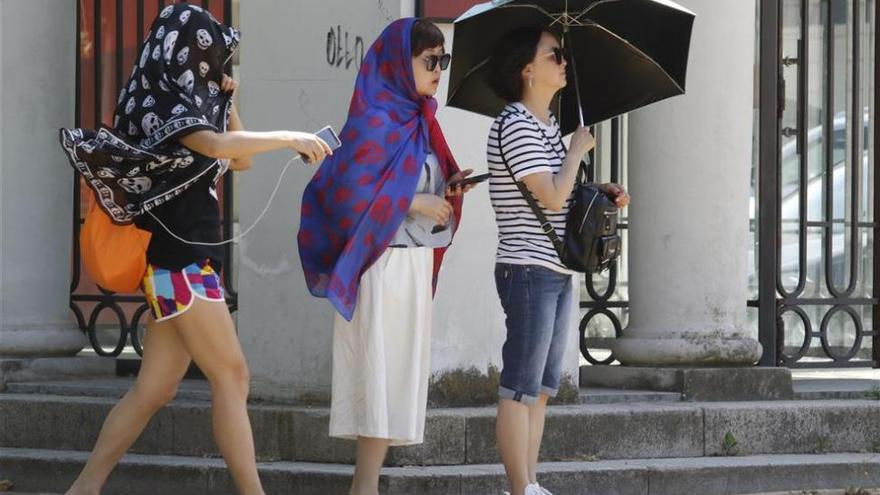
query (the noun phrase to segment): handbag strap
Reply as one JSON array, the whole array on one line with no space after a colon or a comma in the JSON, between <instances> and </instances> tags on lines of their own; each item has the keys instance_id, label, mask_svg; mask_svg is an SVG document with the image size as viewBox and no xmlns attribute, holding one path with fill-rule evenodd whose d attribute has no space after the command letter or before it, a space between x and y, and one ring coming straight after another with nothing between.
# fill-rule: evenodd
<instances>
[{"instance_id":1,"label":"handbag strap","mask_svg":"<svg viewBox=\"0 0 880 495\"><path fill-rule=\"evenodd\" d=\"M548 237L561 260L563 241L558 235L554 227L535 200L533 196L526 186L521 181L517 181L515 176L505 156L502 146L502 136L505 123L510 116L509 114L501 120L497 129L497 135L499 152L502 162L519 190L538 220L542 230Z\"/></svg>"},{"instance_id":2,"label":"handbag strap","mask_svg":"<svg viewBox=\"0 0 880 495\"><path fill-rule=\"evenodd\" d=\"M516 112L531 120L534 127L541 135L548 147L554 151L561 162L564 162L564 156L559 154L547 135L544 130L532 115L517 108ZM585 157L591 162L589 164L582 160L579 165L578 173L576 179L576 184L584 183L586 178L589 176L588 166L592 165L589 154ZM567 156L568 151L565 145L560 139L560 144Z\"/></svg>"}]
</instances>

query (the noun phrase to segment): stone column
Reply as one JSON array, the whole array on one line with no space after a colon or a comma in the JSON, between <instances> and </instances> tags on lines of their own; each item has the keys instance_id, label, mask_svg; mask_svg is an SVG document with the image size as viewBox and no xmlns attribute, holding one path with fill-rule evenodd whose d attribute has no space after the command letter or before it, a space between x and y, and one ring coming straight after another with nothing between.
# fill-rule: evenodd
<instances>
[{"instance_id":1,"label":"stone column","mask_svg":"<svg viewBox=\"0 0 880 495\"><path fill-rule=\"evenodd\" d=\"M69 307L73 173L58 145L58 128L74 124L76 39L76 3L51 0L0 1L0 146L0 356L29 357L73 355L82 349L86 341L71 318Z\"/></svg>"},{"instance_id":2,"label":"stone column","mask_svg":"<svg viewBox=\"0 0 880 495\"><path fill-rule=\"evenodd\" d=\"M683 5L697 13L691 46L686 94L632 113L629 120L629 186L633 201L628 248L631 270L629 327L611 349L623 366L585 368L585 382L607 386L678 391L689 400L744 400L789 398L793 395L789 369L751 367L760 357L762 348L746 326L748 205L752 151L756 26L756 4L754 0L680 0Z\"/></svg>"},{"instance_id":3,"label":"stone column","mask_svg":"<svg viewBox=\"0 0 880 495\"><path fill-rule=\"evenodd\" d=\"M625 365L650 366L704 366L751 365L760 358L760 344L746 333L748 203L752 148L756 22L755 0L685 0L679 3L697 13L691 46L686 94L633 113L629 121L630 190L633 200L628 248L631 267L631 310L629 326L614 349L615 356Z\"/></svg>"}]
</instances>

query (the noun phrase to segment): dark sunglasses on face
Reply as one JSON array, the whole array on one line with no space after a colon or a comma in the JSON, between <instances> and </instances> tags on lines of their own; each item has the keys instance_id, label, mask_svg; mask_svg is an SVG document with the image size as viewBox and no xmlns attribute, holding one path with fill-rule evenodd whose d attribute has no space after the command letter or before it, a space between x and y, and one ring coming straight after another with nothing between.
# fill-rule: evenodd
<instances>
[{"instance_id":1,"label":"dark sunglasses on face","mask_svg":"<svg viewBox=\"0 0 880 495\"><path fill-rule=\"evenodd\" d=\"M426 68L429 72L433 72L439 64L441 70L447 70L451 60L451 54L446 53L442 55L430 55L423 58L426 64Z\"/></svg>"},{"instance_id":2,"label":"dark sunglasses on face","mask_svg":"<svg viewBox=\"0 0 880 495\"><path fill-rule=\"evenodd\" d=\"M551 52L544 54L543 57L548 57L552 56L554 59L557 65L561 65L565 59L565 53L562 48L554 47Z\"/></svg>"}]
</instances>

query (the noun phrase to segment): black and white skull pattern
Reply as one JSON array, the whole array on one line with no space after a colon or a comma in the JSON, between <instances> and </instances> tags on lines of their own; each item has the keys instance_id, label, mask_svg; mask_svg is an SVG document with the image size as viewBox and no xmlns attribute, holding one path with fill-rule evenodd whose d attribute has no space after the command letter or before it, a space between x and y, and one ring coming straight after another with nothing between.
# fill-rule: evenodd
<instances>
[{"instance_id":1,"label":"black and white skull pattern","mask_svg":"<svg viewBox=\"0 0 880 495\"><path fill-rule=\"evenodd\" d=\"M129 98L127 103L125 107L125 114L128 115L132 113L132 112L135 108L137 103L136 99L133 96Z\"/></svg>"},{"instance_id":2,"label":"black and white skull pattern","mask_svg":"<svg viewBox=\"0 0 880 495\"><path fill-rule=\"evenodd\" d=\"M121 178L117 181L120 186L128 192L134 194L142 194L150 189L153 181L150 178L141 176L143 177Z\"/></svg>"},{"instance_id":3,"label":"black and white skull pattern","mask_svg":"<svg viewBox=\"0 0 880 495\"><path fill-rule=\"evenodd\" d=\"M197 32L197 40L199 48L205 50L209 48L213 43L213 39L207 30L203 29L199 29Z\"/></svg>"},{"instance_id":4,"label":"black and white skull pattern","mask_svg":"<svg viewBox=\"0 0 880 495\"><path fill-rule=\"evenodd\" d=\"M176 197L199 177L220 168L219 160L190 152L179 143L178 138L199 130L225 131L231 103L231 94L220 91L225 65L241 39L238 31L218 23L205 9L183 2L167 5L154 21L145 39L128 81L120 91L113 119L114 126L96 131L72 130L63 131L62 144L74 167L96 191L102 205L115 221L125 223L155 206L158 199ZM149 169L146 163L163 160L166 156L168 166ZM106 173L98 174L100 166L116 172L113 179Z\"/></svg>"},{"instance_id":5,"label":"black and white skull pattern","mask_svg":"<svg viewBox=\"0 0 880 495\"><path fill-rule=\"evenodd\" d=\"M195 85L195 78L193 74L192 70L187 70L178 78L177 83L180 87L184 89L187 94L193 94L194 89Z\"/></svg>"},{"instance_id":6,"label":"black and white skull pattern","mask_svg":"<svg viewBox=\"0 0 880 495\"><path fill-rule=\"evenodd\" d=\"M164 122L155 113L151 112L144 115L142 120L141 127L144 131L147 137L150 137L157 132Z\"/></svg>"},{"instance_id":7,"label":"black and white skull pattern","mask_svg":"<svg viewBox=\"0 0 880 495\"><path fill-rule=\"evenodd\" d=\"M176 158L175 163L176 167L181 168L185 168L194 163L195 159L193 156L185 156L187 157Z\"/></svg>"},{"instance_id":8,"label":"black and white skull pattern","mask_svg":"<svg viewBox=\"0 0 880 495\"><path fill-rule=\"evenodd\" d=\"M178 53L176 59L178 64L180 65L184 65L188 59L189 53L189 47L183 47Z\"/></svg>"},{"instance_id":9,"label":"black and white skull pattern","mask_svg":"<svg viewBox=\"0 0 880 495\"><path fill-rule=\"evenodd\" d=\"M151 48L149 43L146 43L142 51L141 56L139 63L139 67L142 68L144 67L146 63L150 56L150 52Z\"/></svg>"},{"instance_id":10,"label":"black and white skull pattern","mask_svg":"<svg viewBox=\"0 0 880 495\"><path fill-rule=\"evenodd\" d=\"M177 40L179 35L179 32L175 30L168 33L164 40L163 44L164 56L166 63L171 61L173 51L176 45Z\"/></svg>"}]
</instances>

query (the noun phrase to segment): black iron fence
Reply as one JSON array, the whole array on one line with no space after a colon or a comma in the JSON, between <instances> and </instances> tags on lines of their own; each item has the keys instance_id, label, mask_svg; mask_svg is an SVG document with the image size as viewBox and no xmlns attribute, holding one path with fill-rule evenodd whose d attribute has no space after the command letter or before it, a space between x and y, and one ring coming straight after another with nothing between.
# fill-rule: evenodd
<instances>
[{"instance_id":1,"label":"black iron fence","mask_svg":"<svg viewBox=\"0 0 880 495\"><path fill-rule=\"evenodd\" d=\"M874 108L877 100L876 29L878 17L874 0L776 0L760 2L760 59L759 168L756 176L757 212L752 223L757 232L757 297L748 303L759 310L759 336L765 351L761 365L795 367L877 367L880 363L880 333L875 330L878 307L877 288L878 279L874 241L878 226L877 176L875 162L878 135Z\"/></svg>"},{"instance_id":2,"label":"black iron fence","mask_svg":"<svg viewBox=\"0 0 880 495\"><path fill-rule=\"evenodd\" d=\"M603 274L585 276L583 296L579 306L583 313L579 326L579 343L582 356L591 364L611 364L616 360L609 351L612 340L620 337L625 326L628 307L626 287L621 287L628 281L621 276L623 260L618 260ZM623 137L623 116L607 122L607 134L599 131L600 137L607 136L608 140L600 139L597 143L597 151L591 155L594 165L587 180L620 183L624 181L625 163L623 159L623 148L625 144ZM623 216L618 225L624 245L623 254L624 260L628 252L626 248L628 223Z\"/></svg>"}]
</instances>

